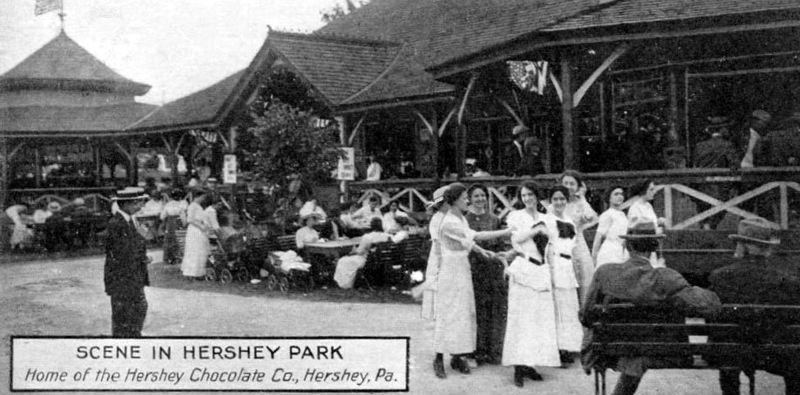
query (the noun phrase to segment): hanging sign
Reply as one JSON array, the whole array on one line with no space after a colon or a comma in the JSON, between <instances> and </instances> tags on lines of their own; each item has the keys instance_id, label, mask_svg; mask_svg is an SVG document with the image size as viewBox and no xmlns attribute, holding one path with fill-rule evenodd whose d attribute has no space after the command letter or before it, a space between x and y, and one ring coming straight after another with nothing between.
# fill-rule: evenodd
<instances>
[{"instance_id":1,"label":"hanging sign","mask_svg":"<svg viewBox=\"0 0 800 395\"><path fill-rule=\"evenodd\" d=\"M355 163L354 159L355 157L354 148L350 147L343 147L342 149L346 155L342 158L340 158L338 163L337 178L339 180L355 180Z\"/></svg>"},{"instance_id":2,"label":"hanging sign","mask_svg":"<svg viewBox=\"0 0 800 395\"><path fill-rule=\"evenodd\" d=\"M228 154L224 156L223 171L223 184L233 184L237 183L237 160L236 155Z\"/></svg>"}]
</instances>

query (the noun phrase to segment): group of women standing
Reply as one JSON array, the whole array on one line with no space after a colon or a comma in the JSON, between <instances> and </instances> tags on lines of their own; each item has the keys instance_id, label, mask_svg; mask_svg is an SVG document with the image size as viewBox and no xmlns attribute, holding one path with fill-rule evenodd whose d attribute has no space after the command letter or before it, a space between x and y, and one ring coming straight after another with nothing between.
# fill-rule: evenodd
<instances>
[{"instance_id":1,"label":"group of women standing","mask_svg":"<svg viewBox=\"0 0 800 395\"><path fill-rule=\"evenodd\" d=\"M534 366L561 366L573 362L573 355L580 350L583 332L578 316L581 294L590 282L596 265L623 262L628 258L619 236L626 232L628 219L621 208L625 198L623 188L613 188L608 196L609 209L599 217L601 223L591 251L583 236L583 230L599 218L585 198L586 187L577 173L567 172L562 176L560 185L553 187L544 195L539 195L534 183L524 183L518 189L518 201L525 207L508 213L504 227L488 206L488 189L479 185L468 188L458 183L436 190L433 206L435 213L430 222L432 245L428 264L426 286L434 291L424 295L434 297L434 373L445 379L444 354L451 354L451 369L466 374L471 371L464 357L472 354L477 362L514 366L514 384L521 387L526 379L543 380ZM644 193L633 202L651 210L653 183L647 180Z\"/></svg>"}]
</instances>

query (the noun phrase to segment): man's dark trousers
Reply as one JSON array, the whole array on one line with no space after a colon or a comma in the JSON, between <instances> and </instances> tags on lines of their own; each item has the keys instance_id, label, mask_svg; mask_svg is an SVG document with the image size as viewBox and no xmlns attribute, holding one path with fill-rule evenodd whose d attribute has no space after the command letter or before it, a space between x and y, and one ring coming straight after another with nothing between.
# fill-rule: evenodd
<instances>
[{"instance_id":1,"label":"man's dark trousers","mask_svg":"<svg viewBox=\"0 0 800 395\"><path fill-rule=\"evenodd\" d=\"M143 289L142 292L138 294L111 296L112 318L112 337L141 337L141 333L145 319L148 306Z\"/></svg>"}]
</instances>

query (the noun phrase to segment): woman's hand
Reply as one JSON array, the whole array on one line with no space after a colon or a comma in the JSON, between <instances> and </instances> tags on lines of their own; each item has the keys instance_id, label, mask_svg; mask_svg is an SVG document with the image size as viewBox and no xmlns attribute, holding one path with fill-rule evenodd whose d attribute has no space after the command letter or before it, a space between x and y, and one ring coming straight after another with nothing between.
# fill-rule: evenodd
<instances>
[{"instance_id":1,"label":"woman's hand","mask_svg":"<svg viewBox=\"0 0 800 395\"><path fill-rule=\"evenodd\" d=\"M660 226L664 226L666 222L666 219L664 217L661 217L657 218L657 225Z\"/></svg>"}]
</instances>

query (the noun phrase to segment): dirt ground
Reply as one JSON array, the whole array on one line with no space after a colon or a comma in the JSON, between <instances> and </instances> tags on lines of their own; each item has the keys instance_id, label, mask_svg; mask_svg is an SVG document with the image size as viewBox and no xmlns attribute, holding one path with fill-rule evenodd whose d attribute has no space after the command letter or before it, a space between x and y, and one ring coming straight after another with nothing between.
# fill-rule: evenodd
<instances>
[{"instance_id":1,"label":"dirt ground","mask_svg":"<svg viewBox=\"0 0 800 395\"><path fill-rule=\"evenodd\" d=\"M512 393L561 394L592 394L594 389L593 378L585 375L577 365L566 369L541 368L544 382L527 382L522 390L512 384L512 368L499 366L480 366L470 375L460 375L447 368L449 378L440 381L432 374L432 324L420 318L420 307L398 291L388 291L379 296L333 290L319 290L309 294L267 292L263 286L229 286L182 280L178 268L160 264L160 252L151 252L157 262L150 266L153 286L146 289L149 310L144 329L144 336L405 336L411 337L410 358L410 394L503 394ZM0 352L0 371L9 372L9 335L110 335L110 309L108 297L103 293L102 274L103 261L101 257L65 260L33 261L0 264L0 330L5 336ZM646 374L638 394L719 394L716 371L653 371ZM777 394L784 392L781 378L758 372L755 391L759 394ZM9 391L9 373L0 375L0 392ZM610 391L617 378L612 372L608 378ZM747 393L747 382L742 378L742 393Z\"/></svg>"}]
</instances>

